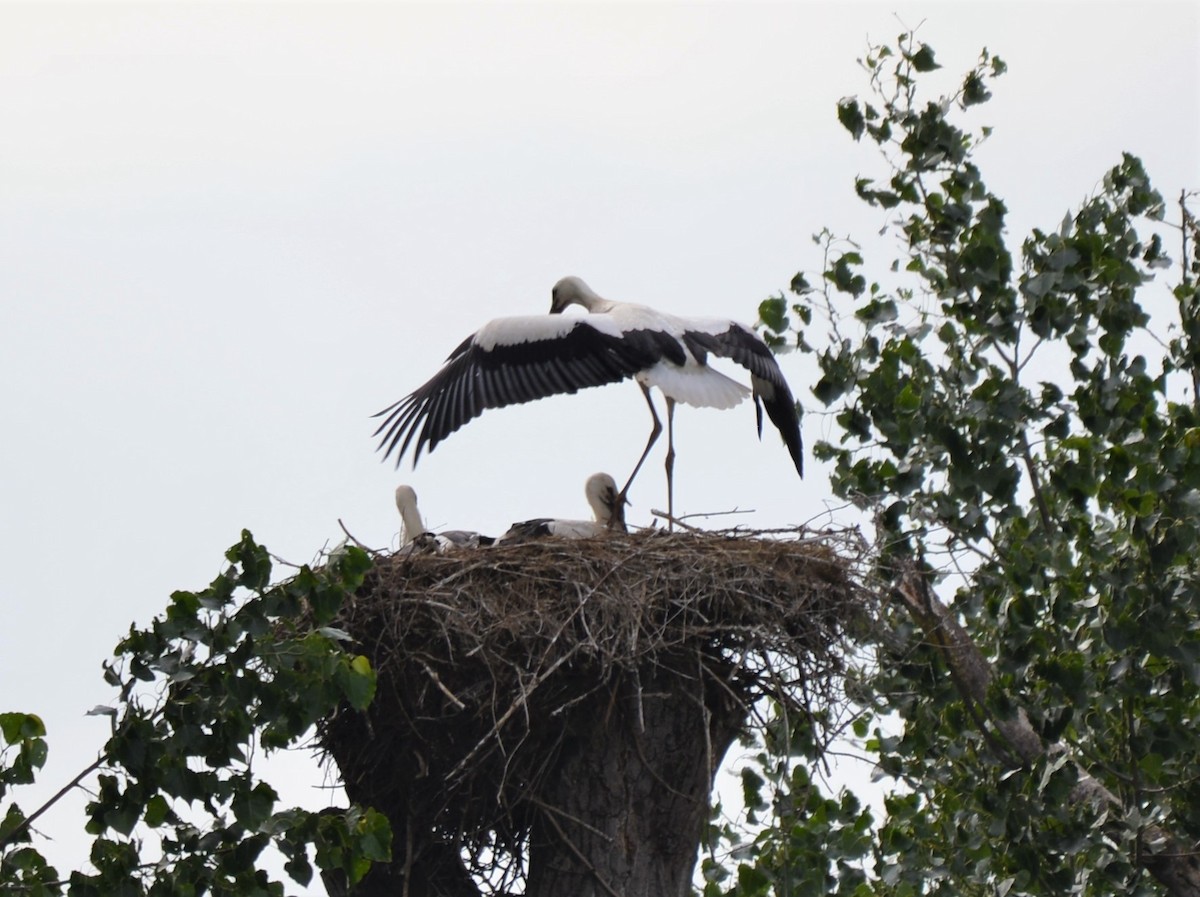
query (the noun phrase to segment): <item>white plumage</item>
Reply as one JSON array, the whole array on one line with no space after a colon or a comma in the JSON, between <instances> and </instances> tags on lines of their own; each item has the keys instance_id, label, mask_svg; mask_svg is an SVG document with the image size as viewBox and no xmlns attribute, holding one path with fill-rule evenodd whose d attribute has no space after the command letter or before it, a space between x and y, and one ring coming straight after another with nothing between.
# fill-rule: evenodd
<instances>
[{"instance_id":1,"label":"white plumage","mask_svg":"<svg viewBox=\"0 0 1200 897\"><path fill-rule=\"evenodd\" d=\"M668 399L697 407L709 407L722 410L733 408L751 394L751 390L712 368L694 364L679 367L669 362L658 362L647 370L636 375L635 379L644 387L658 387Z\"/></svg>"},{"instance_id":2,"label":"white plumage","mask_svg":"<svg viewBox=\"0 0 1200 897\"><path fill-rule=\"evenodd\" d=\"M625 498L617 493L616 481L607 473L596 473L589 477L585 485L585 495L594 515L594 520L567 520L551 518L538 518L513 524L508 531L496 541L502 543L549 536L572 539L578 539L602 536L614 531L625 532L624 511Z\"/></svg>"},{"instance_id":3,"label":"white plumage","mask_svg":"<svg viewBox=\"0 0 1200 897\"><path fill-rule=\"evenodd\" d=\"M475 532L462 530L446 530L436 534L429 531L425 526L418 509L416 492L411 486L402 484L395 489L395 500L402 519L401 546L397 553L410 554L421 551L435 551L439 553L451 548L476 548L493 544L495 539Z\"/></svg>"},{"instance_id":4,"label":"white plumage","mask_svg":"<svg viewBox=\"0 0 1200 897\"><path fill-rule=\"evenodd\" d=\"M760 437L763 407L783 437L798 473L802 476L802 449L797 406L770 349L750 328L728 319L676 317L642 305L604 300L577 277L565 277L553 287L550 315L497 318L463 341L447 359L441 370L415 391L376 415L385 418L376 432L385 457L396 451L397 466L410 445L414 445L414 466L426 446L431 452L439 442L489 408L496 408L632 378L639 383L653 417L652 431L642 454L620 493L622 500L662 429L649 389L659 387L666 399L668 426L668 506L673 517L673 415L675 402L727 410L753 394ZM750 389L708 366L709 353L730 359L750 372ZM559 314L575 303L590 313L581 317L563 317Z\"/></svg>"}]
</instances>

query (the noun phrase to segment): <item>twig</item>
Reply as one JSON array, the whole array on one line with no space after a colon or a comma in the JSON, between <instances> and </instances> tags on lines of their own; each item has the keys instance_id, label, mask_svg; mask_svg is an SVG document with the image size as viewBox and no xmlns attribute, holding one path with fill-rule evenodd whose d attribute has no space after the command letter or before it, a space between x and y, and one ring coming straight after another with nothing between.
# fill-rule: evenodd
<instances>
[{"instance_id":1,"label":"twig","mask_svg":"<svg viewBox=\"0 0 1200 897\"><path fill-rule=\"evenodd\" d=\"M443 683L437 673L421 658L417 657L417 661L425 670L439 690L460 710L466 709L466 705Z\"/></svg>"},{"instance_id":2,"label":"twig","mask_svg":"<svg viewBox=\"0 0 1200 897\"><path fill-rule=\"evenodd\" d=\"M685 523L679 518L674 517L658 509L651 509L652 515L661 518L679 526L686 530L695 533L705 532L702 529Z\"/></svg>"},{"instance_id":3,"label":"twig","mask_svg":"<svg viewBox=\"0 0 1200 897\"><path fill-rule=\"evenodd\" d=\"M712 714L706 702L694 697L700 707L704 732L705 744L706 765L710 781L715 774L715 769L710 726ZM698 644L695 651L701 693L704 689L703 678L706 671L703 657Z\"/></svg>"},{"instance_id":4,"label":"twig","mask_svg":"<svg viewBox=\"0 0 1200 897\"><path fill-rule=\"evenodd\" d=\"M6 835L0 838L0 850L4 849L26 830L45 812L75 787L87 776L101 767L107 760L106 755L101 755L91 764L83 770L49 799L30 815L23 820Z\"/></svg>"},{"instance_id":5,"label":"twig","mask_svg":"<svg viewBox=\"0 0 1200 897\"><path fill-rule=\"evenodd\" d=\"M640 674L640 670L635 666L633 670L633 675L635 690L636 711L637 715L638 731L644 733L645 731L645 724L643 700L643 692Z\"/></svg>"},{"instance_id":6,"label":"twig","mask_svg":"<svg viewBox=\"0 0 1200 897\"><path fill-rule=\"evenodd\" d=\"M549 667L537 675L531 687L524 689L513 701L509 707L492 728L453 769L446 778L450 779L455 778L475 757L482 748L507 722L517 710L525 706L531 694L551 675L560 667L575 655L576 651L573 647Z\"/></svg>"},{"instance_id":7,"label":"twig","mask_svg":"<svg viewBox=\"0 0 1200 897\"><path fill-rule=\"evenodd\" d=\"M406 818L406 851L403 874L402 897L409 897L413 855L413 826L411 814Z\"/></svg>"},{"instance_id":8,"label":"twig","mask_svg":"<svg viewBox=\"0 0 1200 897\"><path fill-rule=\"evenodd\" d=\"M341 518L337 518L338 525L349 540L358 547L366 551L371 554L377 555L385 553L380 549L373 549L363 543L350 533Z\"/></svg>"},{"instance_id":9,"label":"twig","mask_svg":"<svg viewBox=\"0 0 1200 897\"><path fill-rule=\"evenodd\" d=\"M726 511L712 512L696 512L671 518L672 516L657 509L652 509L651 513L664 519L673 519L676 524L688 519L738 515L745 515L755 513L757 509L746 509L734 508Z\"/></svg>"},{"instance_id":10,"label":"twig","mask_svg":"<svg viewBox=\"0 0 1200 897\"><path fill-rule=\"evenodd\" d=\"M553 815L547 814L546 818L562 840L576 858L592 875L603 890L612 897L623 897L612 888L575 844L565 833Z\"/></svg>"},{"instance_id":11,"label":"twig","mask_svg":"<svg viewBox=\"0 0 1200 897\"><path fill-rule=\"evenodd\" d=\"M559 808L547 804L534 794L526 798L531 803L546 812L555 814L571 821L611 844L614 840L612 836L595 827L584 820Z\"/></svg>"}]
</instances>

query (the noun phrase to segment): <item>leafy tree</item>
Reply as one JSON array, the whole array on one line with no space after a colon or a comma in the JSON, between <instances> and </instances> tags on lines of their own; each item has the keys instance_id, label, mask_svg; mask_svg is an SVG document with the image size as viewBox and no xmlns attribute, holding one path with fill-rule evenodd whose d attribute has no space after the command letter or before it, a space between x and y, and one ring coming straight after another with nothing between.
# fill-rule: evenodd
<instances>
[{"instance_id":1,"label":"leafy tree","mask_svg":"<svg viewBox=\"0 0 1200 897\"><path fill-rule=\"evenodd\" d=\"M837 118L853 137L879 147L887 172L855 182L859 198L889 213L903 255L877 278L868 277L861 247L822 233L825 266L817 286L798 274L791 292L764 302L759 315L775 341L814 355L822 374L813 392L828 409L833 436L814 450L834 465L833 489L873 517L878 540L872 579L881 603L874 672L851 684L864 710L855 727L891 788L877 828L851 796L832 801L783 758L813 745L807 731L767 742L747 792L751 808L774 807L776 822L743 847L733 880L722 863L709 861L710 894L1199 894L1200 890L1200 554L1200 321L1194 222L1181 196L1182 277L1172 293L1152 281L1171 265L1163 246L1165 204L1136 157L1125 154L1062 224L1033 230L1015 251L1005 230L1006 206L987 186L972 156L989 130L963 124L987 98L1005 63L985 50L952 95L925 99L924 86L938 66L932 49L904 33L894 47L874 46L863 61L872 95L840 102Z\"/></svg>"},{"instance_id":2,"label":"leafy tree","mask_svg":"<svg viewBox=\"0 0 1200 897\"><path fill-rule=\"evenodd\" d=\"M344 703L361 710L371 701L376 681L367 659L344 650L345 634L329 626L345 597L359 585L371 562L363 551L349 546L318 572L306 567L282 584L270 587L271 564L268 552L246 533L226 554L232 566L201 592L175 592L165 615L144 629L133 628L115 649L119 661L105 666L105 679L120 691L116 706L93 710L112 718L112 735L95 761L58 795L98 772L96 794L87 807L86 831L94 837L89 859L94 872L73 871L65 881L33 845L30 827L45 807L26 816L15 801L4 807L0 830L0 893L36 897L116 897L219 895L283 895L283 886L259 867L259 855L272 843L286 858L285 871L294 882L308 884L315 865L356 883L374 862L389 858L391 835L387 820L371 809L317 812L277 807L278 793L256 772L254 758L259 747L268 752L299 744L316 724ZM32 713L0 713L0 735L7 746L0 759L0 799L14 786L30 783L48 755L44 724Z\"/></svg>"}]
</instances>

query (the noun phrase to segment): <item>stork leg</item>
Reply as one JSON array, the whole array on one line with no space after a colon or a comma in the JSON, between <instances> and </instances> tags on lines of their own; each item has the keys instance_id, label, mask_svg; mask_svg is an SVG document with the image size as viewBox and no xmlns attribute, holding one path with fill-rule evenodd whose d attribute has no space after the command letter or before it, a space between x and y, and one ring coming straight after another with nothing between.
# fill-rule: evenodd
<instances>
[{"instance_id":1,"label":"stork leg","mask_svg":"<svg viewBox=\"0 0 1200 897\"><path fill-rule=\"evenodd\" d=\"M642 454L624 486L618 494L616 502L619 507L623 507L629 488L653 445L662 431L662 425L652 401L649 390L644 384L639 384L651 413L653 421L652 431Z\"/></svg>"},{"instance_id":2,"label":"stork leg","mask_svg":"<svg viewBox=\"0 0 1200 897\"><path fill-rule=\"evenodd\" d=\"M675 456L675 451L673 445L673 414L676 402L671 397L666 397L668 440L668 449L665 462L668 490L668 532L673 531L674 516L673 499L673 471Z\"/></svg>"}]
</instances>

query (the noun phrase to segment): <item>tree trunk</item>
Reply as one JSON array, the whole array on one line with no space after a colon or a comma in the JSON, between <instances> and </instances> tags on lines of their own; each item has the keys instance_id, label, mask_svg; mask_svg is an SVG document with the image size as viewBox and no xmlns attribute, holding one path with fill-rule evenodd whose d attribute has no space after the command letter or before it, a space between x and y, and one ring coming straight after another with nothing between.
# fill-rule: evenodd
<instances>
[{"instance_id":1,"label":"tree trunk","mask_svg":"<svg viewBox=\"0 0 1200 897\"><path fill-rule=\"evenodd\" d=\"M682 673L661 673L651 680L624 679L605 714L579 713L543 791L531 838L526 897L682 897L690 893L697 852L707 818L713 774L736 734L742 713L731 706L711 713L700 683Z\"/></svg>"}]
</instances>

